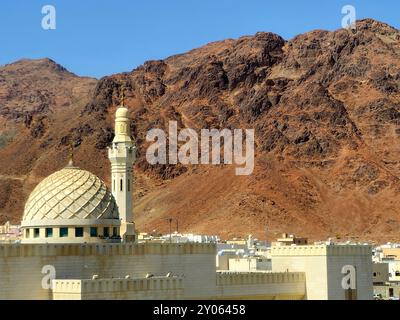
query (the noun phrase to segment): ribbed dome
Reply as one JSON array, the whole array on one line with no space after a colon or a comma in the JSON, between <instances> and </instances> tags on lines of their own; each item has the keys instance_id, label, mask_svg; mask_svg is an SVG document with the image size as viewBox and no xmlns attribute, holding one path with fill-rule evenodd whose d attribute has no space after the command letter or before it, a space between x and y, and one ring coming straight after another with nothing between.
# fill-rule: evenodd
<instances>
[{"instance_id":1,"label":"ribbed dome","mask_svg":"<svg viewBox=\"0 0 400 320\"><path fill-rule=\"evenodd\" d=\"M68 225L77 225L75 224L88 225L104 224L104 219L113 224L119 224L118 210L114 198L107 188L104 182L90 172L74 167L67 167L50 175L37 185L31 194L25 206L23 218L21 224L23 226Z\"/></svg>"}]
</instances>

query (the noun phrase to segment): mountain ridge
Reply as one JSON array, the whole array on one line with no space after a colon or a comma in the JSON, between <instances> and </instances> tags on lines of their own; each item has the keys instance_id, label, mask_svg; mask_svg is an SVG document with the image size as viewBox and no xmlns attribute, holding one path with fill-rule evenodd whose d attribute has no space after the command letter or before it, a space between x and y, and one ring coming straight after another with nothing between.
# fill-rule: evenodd
<instances>
[{"instance_id":1,"label":"mountain ridge","mask_svg":"<svg viewBox=\"0 0 400 320\"><path fill-rule=\"evenodd\" d=\"M139 152L136 166L135 215L139 230L168 232L167 217L178 219L182 231L220 234L224 237L241 236L252 233L259 237L273 238L280 232L298 233L314 239L328 237L352 238L366 240L399 240L400 218L395 202L400 186L399 175L400 171L399 150L394 142L400 138L400 46L400 31L386 24L370 19L358 21L356 31L342 29L334 31L315 30L287 40L273 33L260 32L255 35L215 42L163 60L149 61L129 72L104 77L100 80L73 78L65 74L60 78L50 75L54 88L44 89L36 78L35 84L39 89L20 99L19 95L26 87L14 89L16 93L5 95L10 76L0 67L0 121L7 129L0 132L0 160L7 165L0 169L1 188L0 219L18 221L23 209L21 205L37 181L66 164L66 147L70 139L75 143L78 165L100 176L109 183L109 164L106 158L106 148L113 136L113 115L123 87L126 91L126 103L133 119L131 128L138 145ZM256 132L256 166L253 176L237 177L230 166L150 166L144 159L146 146L145 133L153 127L167 128L169 120L176 120L180 128L254 128ZM11 81L27 81L32 88L33 79L23 79L24 72ZM14 139L6 138L14 128L18 133ZM9 177L27 175L22 181ZM2 140L9 141L1 147Z\"/></svg>"}]
</instances>

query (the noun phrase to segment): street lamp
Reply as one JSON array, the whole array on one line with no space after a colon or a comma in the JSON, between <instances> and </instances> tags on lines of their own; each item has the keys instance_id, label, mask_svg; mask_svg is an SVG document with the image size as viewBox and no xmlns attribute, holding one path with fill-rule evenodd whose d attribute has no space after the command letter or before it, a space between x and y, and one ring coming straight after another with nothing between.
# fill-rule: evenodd
<instances>
[{"instance_id":1,"label":"street lamp","mask_svg":"<svg viewBox=\"0 0 400 320\"><path fill-rule=\"evenodd\" d=\"M168 218L169 225L169 229L170 243L172 243L172 223L173 219L171 218L172 217Z\"/></svg>"},{"instance_id":2,"label":"street lamp","mask_svg":"<svg viewBox=\"0 0 400 320\"><path fill-rule=\"evenodd\" d=\"M169 223L169 228L170 240L170 244L172 241L172 220L173 222L174 218L170 217L166 219ZM176 224L176 231L178 234L179 226L179 220L175 218Z\"/></svg>"}]
</instances>

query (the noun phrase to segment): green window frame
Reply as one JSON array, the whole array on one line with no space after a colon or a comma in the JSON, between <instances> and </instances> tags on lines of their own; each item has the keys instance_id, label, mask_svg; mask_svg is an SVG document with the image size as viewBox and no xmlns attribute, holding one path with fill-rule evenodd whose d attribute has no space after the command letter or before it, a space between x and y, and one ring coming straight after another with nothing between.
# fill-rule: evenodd
<instances>
[{"instance_id":1,"label":"green window frame","mask_svg":"<svg viewBox=\"0 0 400 320\"><path fill-rule=\"evenodd\" d=\"M83 227L76 227L75 230L75 237L83 237L84 230Z\"/></svg>"},{"instance_id":2,"label":"green window frame","mask_svg":"<svg viewBox=\"0 0 400 320\"><path fill-rule=\"evenodd\" d=\"M45 236L46 238L53 237L53 228L46 228L45 231Z\"/></svg>"},{"instance_id":3,"label":"green window frame","mask_svg":"<svg viewBox=\"0 0 400 320\"><path fill-rule=\"evenodd\" d=\"M90 227L90 237L97 237L98 235L97 227Z\"/></svg>"},{"instance_id":4,"label":"green window frame","mask_svg":"<svg viewBox=\"0 0 400 320\"><path fill-rule=\"evenodd\" d=\"M68 228L66 227L61 227L59 230L59 236L62 237L68 237Z\"/></svg>"}]
</instances>

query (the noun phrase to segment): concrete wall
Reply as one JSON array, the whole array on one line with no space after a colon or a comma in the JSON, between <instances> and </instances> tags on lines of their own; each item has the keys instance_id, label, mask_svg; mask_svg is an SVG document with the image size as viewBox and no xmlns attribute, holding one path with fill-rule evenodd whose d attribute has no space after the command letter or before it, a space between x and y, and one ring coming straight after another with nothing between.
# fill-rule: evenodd
<instances>
[{"instance_id":1,"label":"concrete wall","mask_svg":"<svg viewBox=\"0 0 400 320\"><path fill-rule=\"evenodd\" d=\"M271 264L272 266L271 260L263 258L249 257L251 258L234 258L229 259L229 271L238 272L248 272L263 271L272 270Z\"/></svg>"},{"instance_id":2,"label":"concrete wall","mask_svg":"<svg viewBox=\"0 0 400 320\"><path fill-rule=\"evenodd\" d=\"M91 279L93 275L97 275L101 278L124 278L127 274L134 278L144 278L148 273L165 276L169 271L174 275L185 277L185 286L183 294L184 298L192 299L196 298L201 299L215 296L216 273L215 268L215 244L173 244L145 243L143 244L104 244L100 245L92 244L69 244L65 245L57 244L34 244L0 245L0 299L51 299L51 289L42 289L42 279L46 275L42 273L42 268L47 265L54 266L56 271L56 279Z\"/></svg>"},{"instance_id":3,"label":"concrete wall","mask_svg":"<svg viewBox=\"0 0 400 320\"><path fill-rule=\"evenodd\" d=\"M271 252L272 256L272 272L304 272L306 277L306 298L312 300L328 300L327 268L327 263L326 258L323 254L314 256L308 255L303 255L291 256L289 251L287 255L283 255L282 251L280 250L278 255L276 248L289 248L291 247L273 247Z\"/></svg>"},{"instance_id":4,"label":"concrete wall","mask_svg":"<svg viewBox=\"0 0 400 320\"><path fill-rule=\"evenodd\" d=\"M221 299L238 299L273 300L301 300L305 299L306 292L305 275L304 273L275 273L269 272L247 273L242 273L222 272L217 274L217 296Z\"/></svg>"},{"instance_id":5,"label":"concrete wall","mask_svg":"<svg viewBox=\"0 0 400 320\"><path fill-rule=\"evenodd\" d=\"M99 279L125 278L128 274L131 278L145 278L147 273L159 277L170 273L174 276L183 277L183 293L172 292L185 299L213 299L217 298L232 299L301 299L305 297L309 299L345 299L344 291L341 287L343 265L351 264L357 269L357 299L372 299L372 271L371 248L367 246L313 246L281 247L271 248L273 273L219 273L217 276L215 262L216 248L214 244L196 244L142 243L136 244L26 244L0 245L0 299L52 299L52 289L42 287L48 283L48 275L42 273L44 267L54 267L56 272L53 279L79 281L89 283L94 275L98 275ZM97 296L97 298L118 297L138 298L148 296L155 293L140 293L118 287ZM93 288L80 298L95 298ZM59 289L57 298L62 297L63 291Z\"/></svg>"},{"instance_id":6,"label":"concrete wall","mask_svg":"<svg viewBox=\"0 0 400 320\"><path fill-rule=\"evenodd\" d=\"M376 282L377 284L382 283L389 281L389 267L388 263L373 263L373 281L374 285Z\"/></svg>"},{"instance_id":7,"label":"concrete wall","mask_svg":"<svg viewBox=\"0 0 400 320\"><path fill-rule=\"evenodd\" d=\"M345 300L345 292L342 287L341 283L344 275L341 273L343 266L350 265L355 267L356 273L356 280L357 300L371 300L373 297L373 286L372 255L372 248L369 246L358 246L354 245L344 246L332 246L327 246L328 278L328 298L332 300Z\"/></svg>"},{"instance_id":8,"label":"concrete wall","mask_svg":"<svg viewBox=\"0 0 400 320\"><path fill-rule=\"evenodd\" d=\"M372 283L372 250L370 246L318 245L312 246L272 247L271 251L273 272L305 272L306 276L306 287L307 299L314 300L345 300L345 291L342 287L342 280L344 276L341 272L344 265L353 265L356 269L357 299L364 300L372 299L373 294Z\"/></svg>"}]
</instances>

